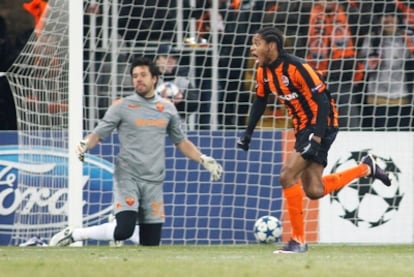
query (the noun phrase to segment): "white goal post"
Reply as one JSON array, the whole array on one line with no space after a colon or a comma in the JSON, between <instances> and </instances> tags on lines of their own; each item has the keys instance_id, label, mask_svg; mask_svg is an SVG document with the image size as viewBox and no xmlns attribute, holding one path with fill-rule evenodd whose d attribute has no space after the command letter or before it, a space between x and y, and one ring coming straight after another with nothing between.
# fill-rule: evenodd
<instances>
[{"instance_id":1,"label":"white goal post","mask_svg":"<svg viewBox=\"0 0 414 277\"><path fill-rule=\"evenodd\" d=\"M83 107L83 34L83 0L72 0L68 2L69 18L69 45L68 49L69 55L69 72L68 79L69 83L68 90L68 97L69 101L68 116L68 188L68 225L82 227L82 220L83 214L82 210L83 196L82 192L84 184L79 180L79 176L83 176L82 163L75 154L76 146L83 137L83 110L78 107Z\"/></svg>"}]
</instances>

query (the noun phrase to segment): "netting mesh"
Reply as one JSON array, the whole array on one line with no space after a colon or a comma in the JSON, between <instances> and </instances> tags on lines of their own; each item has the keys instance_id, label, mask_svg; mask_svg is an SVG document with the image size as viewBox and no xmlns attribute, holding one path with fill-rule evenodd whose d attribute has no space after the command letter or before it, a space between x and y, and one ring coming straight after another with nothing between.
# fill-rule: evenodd
<instances>
[{"instance_id":1,"label":"netting mesh","mask_svg":"<svg viewBox=\"0 0 414 277\"><path fill-rule=\"evenodd\" d=\"M22 51L8 72L7 76L12 87L15 100L19 131L18 139L20 148L19 163L24 165L25 169L19 171L18 180L18 192L15 197L20 206L15 213L14 233L11 239L17 244L39 233L43 238L51 235L53 222L61 222L66 220L65 211L67 196L67 162L66 158L68 118L67 108L68 90L68 23L67 2L58 0L54 8L49 10L47 15L47 22L40 33L33 33ZM47 154L55 152L53 156Z\"/></svg>"}]
</instances>

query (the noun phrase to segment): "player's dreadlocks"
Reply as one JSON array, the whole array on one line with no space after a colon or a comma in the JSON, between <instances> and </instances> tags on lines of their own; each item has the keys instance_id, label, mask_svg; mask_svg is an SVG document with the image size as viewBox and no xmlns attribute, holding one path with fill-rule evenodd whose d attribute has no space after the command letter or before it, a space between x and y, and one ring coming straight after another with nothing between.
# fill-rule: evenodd
<instances>
[{"instance_id":1,"label":"player's dreadlocks","mask_svg":"<svg viewBox=\"0 0 414 277\"><path fill-rule=\"evenodd\" d=\"M275 27L271 26L267 26L260 29L255 33L259 34L267 43L271 42L275 42L280 53L284 51L283 45L284 38L283 40L283 35L281 31Z\"/></svg>"}]
</instances>

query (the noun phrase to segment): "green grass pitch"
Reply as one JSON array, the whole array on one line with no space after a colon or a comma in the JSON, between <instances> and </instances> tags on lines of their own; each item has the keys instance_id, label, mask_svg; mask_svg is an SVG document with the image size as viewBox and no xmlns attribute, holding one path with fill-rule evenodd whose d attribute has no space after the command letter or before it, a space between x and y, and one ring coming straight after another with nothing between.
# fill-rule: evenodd
<instances>
[{"instance_id":1,"label":"green grass pitch","mask_svg":"<svg viewBox=\"0 0 414 277\"><path fill-rule=\"evenodd\" d=\"M223 245L219 246L195 245L163 245L159 247L126 246L120 247L98 246L55 248L45 247L0 247L0 276L26 277L57 276L61 277L106 276L175 276L179 277L196 276L206 276L210 277L223 276L252 276L256 277L269 276L281 276L285 277L296 276L330 276L334 277L345 276L357 277L362 276L391 276L395 277L406 276L414 276L414 245L328 245L322 244L310 245L308 253L275 255L271 252L280 245L253 245Z\"/></svg>"}]
</instances>

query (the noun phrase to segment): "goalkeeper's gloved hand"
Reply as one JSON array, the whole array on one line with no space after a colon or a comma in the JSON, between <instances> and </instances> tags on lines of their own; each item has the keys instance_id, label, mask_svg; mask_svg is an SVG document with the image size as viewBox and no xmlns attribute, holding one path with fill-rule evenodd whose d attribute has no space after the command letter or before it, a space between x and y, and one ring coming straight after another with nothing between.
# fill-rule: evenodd
<instances>
[{"instance_id":1,"label":"goalkeeper's gloved hand","mask_svg":"<svg viewBox=\"0 0 414 277\"><path fill-rule=\"evenodd\" d=\"M237 142L237 146L245 151L248 151L249 149L249 145L251 140L251 136L247 134L244 134L242 137L241 136Z\"/></svg>"},{"instance_id":2,"label":"goalkeeper's gloved hand","mask_svg":"<svg viewBox=\"0 0 414 277\"><path fill-rule=\"evenodd\" d=\"M200 158L200 162L206 170L210 172L211 173L211 177L210 180L212 181L216 181L220 179L223 172L223 169L221 165L213 158L209 156L207 156L203 154Z\"/></svg>"},{"instance_id":3,"label":"goalkeeper's gloved hand","mask_svg":"<svg viewBox=\"0 0 414 277\"><path fill-rule=\"evenodd\" d=\"M311 138L308 143L303 149L301 152L301 156L306 160L317 160L318 155L320 150L321 150L321 146L320 143L317 142Z\"/></svg>"},{"instance_id":4,"label":"goalkeeper's gloved hand","mask_svg":"<svg viewBox=\"0 0 414 277\"><path fill-rule=\"evenodd\" d=\"M76 148L76 152L78 156L78 159L83 162L85 157L85 153L88 149L88 141L86 140L81 140L77 146Z\"/></svg>"}]
</instances>

